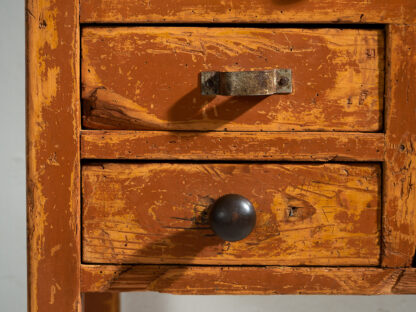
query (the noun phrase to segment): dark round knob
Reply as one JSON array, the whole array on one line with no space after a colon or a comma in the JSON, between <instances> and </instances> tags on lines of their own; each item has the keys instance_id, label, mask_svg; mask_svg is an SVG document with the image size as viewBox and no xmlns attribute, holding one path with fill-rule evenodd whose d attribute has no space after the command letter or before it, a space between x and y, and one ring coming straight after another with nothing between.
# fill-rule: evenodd
<instances>
[{"instance_id":1,"label":"dark round knob","mask_svg":"<svg viewBox=\"0 0 416 312\"><path fill-rule=\"evenodd\" d=\"M217 199L211 208L209 215L209 220L212 230L221 238L226 241L236 241L241 240L250 234L254 227L256 222L256 212L251 202L243 196L235 194L228 194Z\"/></svg>"}]
</instances>

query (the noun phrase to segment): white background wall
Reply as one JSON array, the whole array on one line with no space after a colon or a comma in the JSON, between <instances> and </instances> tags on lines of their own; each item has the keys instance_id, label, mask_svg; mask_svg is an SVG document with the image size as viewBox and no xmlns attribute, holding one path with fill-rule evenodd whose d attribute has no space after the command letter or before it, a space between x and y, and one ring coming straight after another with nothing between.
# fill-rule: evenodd
<instances>
[{"instance_id":1,"label":"white background wall","mask_svg":"<svg viewBox=\"0 0 416 312\"><path fill-rule=\"evenodd\" d=\"M26 312L26 252L25 183L25 125L24 121L25 111L25 94L24 69L25 63L24 14L24 0L0 0L0 311L11 312ZM353 296L192 296L178 296L150 293L130 293L122 295L122 312L129 312L176 312L209 312L237 311L242 312L269 311L302 312L340 311L393 312L416 311L416 296L377 296L373 297Z\"/></svg>"},{"instance_id":2,"label":"white background wall","mask_svg":"<svg viewBox=\"0 0 416 312\"><path fill-rule=\"evenodd\" d=\"M24 8L24 0L0 0L0 311L25 311L26 305L26 223L25 198L25 68Z\"/></svg>"}]
</instances>

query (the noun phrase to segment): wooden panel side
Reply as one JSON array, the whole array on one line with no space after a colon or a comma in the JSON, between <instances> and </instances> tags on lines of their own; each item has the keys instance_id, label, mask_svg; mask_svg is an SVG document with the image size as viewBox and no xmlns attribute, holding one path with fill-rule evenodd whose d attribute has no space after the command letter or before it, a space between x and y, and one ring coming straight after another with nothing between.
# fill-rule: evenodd
<instances>
[{"instance_id":1,"label":"wooden panel side","mask_svg":"<svg viewBox=\"0 0 416 312\"><path fill-rule=\"evenodd\" d=\"M119 294L115 292L99 293L93 293L89 292L84 294L83 302L84 312L120 312L120 298Z\"/></svg>"},{"instance_id":2,"label":"wooden panel side","mask_svg":"<svg viewBox=\"0 0 416 312\"><path fill-rule=\"evenodd\" d=\"M81 284L83 291L154 291L177 294L238 294L242 295L253 294L263 295L268 294L353 294L368 295L408 293L416 293L414 286L416 281L414 269L391 269L369 268L312 268L290 267L204 267L182 266L104 266L82 265L81 276Z\"/></svg>"},{"instance_id":3,"label":"wooden panel side","mask_svg":"<svg viewBox=\"0 0 416 312\"><path fill-rule=\"evenodd\" d=\"M85 159L173 159L218 160L295 161L384 161L384 134L380 133L289 133L209 132L205 133L191 132L182 132L148 131L144 132L132 131L113 131L85 130L81 133L81 157Z\"/></svg>"},{"instance_id":4,"label":"wooden panel side","mask_svg":"<svg viewBox=\"0 0 416 312\"><path fill-rule=\"evenodd\" d=\"M416 26L390 25L387 30L388 40L388 60L386 118L386 147L384 171L384 204L383 225L384 252L382 265L392 267L410 266L412 258L416 256L416 193L415 189L416 173L416 70Z\"/></svg>"},{"instance_id":5,"label":"wooden panel side","mask_svg":"<svg viewBox=\"0 0 416 312\"><path fill-rule=\"evenodd\" d=\"M357 0L342 1L336 0L250 0L228 1L212 0L208 2L204 0L181 0L171 1L161 0L143 1L139 3L135 0L121 0L117 1L107 0L81 0L81 22L214 22L253 22L292 23L415 23L416 3L412 0L369 0L365 1Z\"/></svg>"},{"instance_id":6,"label":"wooden panel side","mask_svg":"<svg viewBox=\"0 0 416 312\"><path fill-rule=\"evenodd\" d=\"M276 164L186 164L154 163L131 164L103 163L83 166L83 261L89 263L210 264L257 265L355 265L370 266L379 264L380 178L380 169L379 165L337 164L310 165ZM235 242L224 242L211 231L207 216L209 208L218 197L231 193L241 194L252 202L257 212L257 223L252 233L245 239Z\"/></svg>"},{"instance_id":7,"label":"wooden panel side","mask_svg":"<svg viewBox=\"0 0 416 312\"><path fill-rule=\"evenodd\" d=\"M90 129L218 131L348 131L375 132L381 130L382 122L384 79L384 35L382 30L332 29L224 28L189 27L88 27L83 29L82 43L83 125ZM201 95L199 78L201 71L240 71L265 70L275 68L288 68L292 69L293 93L264 96L221 96Z\"/></svg>"},{"instance_id":8,"label":"wooden panel side","mask_svg":"<svg viewBox=\"0 0 416 312\"><path fill-rule=\"evenodd\" d=\"M28 306L30 312L81 311L80 284L80 251L79 218L80 214L79 155L80 104L79 97L79 14L77 1L41 0L31 0L26 2L27 42L27 222L28 248Z\"/></svg>"}]
</instances>

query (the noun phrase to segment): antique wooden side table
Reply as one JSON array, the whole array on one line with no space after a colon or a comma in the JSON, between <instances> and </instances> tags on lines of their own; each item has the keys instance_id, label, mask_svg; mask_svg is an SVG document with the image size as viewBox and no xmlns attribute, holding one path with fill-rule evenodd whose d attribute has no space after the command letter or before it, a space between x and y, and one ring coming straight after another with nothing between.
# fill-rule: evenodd
<instances>
[{"instance_id":1,"label":"antique wooden side table","mask_svg":"<svg viewBox=\"0 0 416 312\"><path fill-rule=\"evenodd\" d=\"M83 303L86 311L116 311L118 291L155 291L179 294L416 294L416 153L416 0L243 0L235 1L175 0L27 0L27 190L29 311L81 311Z\"/></svg>"}]
</instances>

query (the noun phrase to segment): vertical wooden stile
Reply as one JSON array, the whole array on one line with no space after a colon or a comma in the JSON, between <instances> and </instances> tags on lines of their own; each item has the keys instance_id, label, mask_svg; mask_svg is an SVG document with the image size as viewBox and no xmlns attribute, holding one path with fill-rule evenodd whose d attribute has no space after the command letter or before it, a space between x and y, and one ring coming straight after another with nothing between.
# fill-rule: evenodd
<instances>
[{"instance_id":1,"label":"vertical wooden stile","mask_svg":"<svg viewBox=\"0 0 416 312\"><path fill-rule=\"evenodd\" d=\"M42 0L26 0L27 46L27 193L28 269L28 304L30 312L81 312L80 275L80 190L79 131L80 127L79 80L79 14L78 1Z\"/></svg>"}]
</instances>

